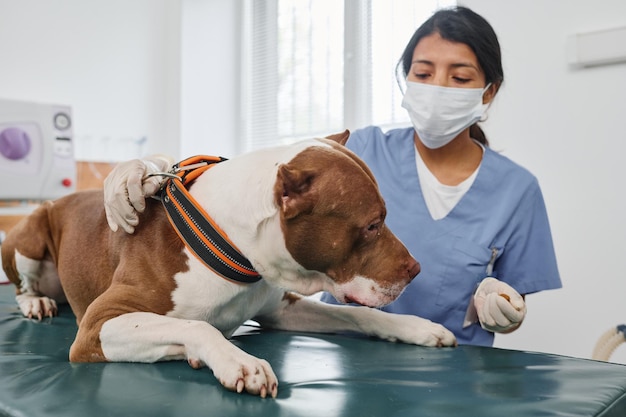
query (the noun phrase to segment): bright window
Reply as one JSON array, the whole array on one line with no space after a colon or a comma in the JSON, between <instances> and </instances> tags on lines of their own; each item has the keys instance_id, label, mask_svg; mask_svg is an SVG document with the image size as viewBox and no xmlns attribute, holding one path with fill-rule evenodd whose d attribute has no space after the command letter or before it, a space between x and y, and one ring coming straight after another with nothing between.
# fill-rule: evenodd
<instances>
[{"instance_id":1,"label":"bright window","mask_svg":"<svg viewBox=\"0 0 626 417\"><path fill-rule=\"evenodd\" d=\"M319 136L374 124L384 127L406 125L409 121L405 111L400 106L402 94L395 77L396 65L406 44L417 27L438 8L453 5L456 1L419 0L247 0L244 9L243 58L243 81L242 85L243 119L242 150L246 151L275 144L291 142L303 138Z\"/></svg>"}]
</instances>

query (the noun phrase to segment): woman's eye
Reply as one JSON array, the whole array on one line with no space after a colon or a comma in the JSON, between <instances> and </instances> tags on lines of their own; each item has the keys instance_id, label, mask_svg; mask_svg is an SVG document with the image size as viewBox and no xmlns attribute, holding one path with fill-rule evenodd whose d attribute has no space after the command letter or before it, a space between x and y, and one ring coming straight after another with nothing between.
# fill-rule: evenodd
<instances>
[{"instance_id":1,"label":"woman's eye","mask_svg":"<svg viewBox=\"0 0 626 417\"><path fill-rule=\"evenodd\" d=\"M457 82L462 84L467 83L471 81L472 80L468 78L454 77L452 78Z\"/></svg>"},{"instance_id":2,"label":"woman's eye","mask_svg":"<svg viewBox=\"0 0 626 417\"><path fill-rule=\"evenodd\" d=\"M429 74L425 73L415 73L414 76L418 79L424 79L428 78Z\"/></svg>"}]
</instances>

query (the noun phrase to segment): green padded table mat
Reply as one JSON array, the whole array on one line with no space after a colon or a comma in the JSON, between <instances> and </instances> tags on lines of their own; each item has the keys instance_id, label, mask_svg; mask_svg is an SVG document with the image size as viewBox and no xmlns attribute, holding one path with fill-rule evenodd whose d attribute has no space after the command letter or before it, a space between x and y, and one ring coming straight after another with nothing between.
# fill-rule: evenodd
<instances>
[{"instance_id":1,"label":"green padded table mat","mask_svg":"<svg viewBox=\"0 0 626 417\"><path fill-rule=\"evenodd\" d=\"M499 416L626 416L626 366L547 354L465 346L454 348L427 348L357 337L265 331L251 327L244 328L231 341L250 353L268 360L280 379L278 399L264 399L246 394L238 394L222 389L208 369L194 370L183 361L152 364L118 363L96 364L70 364L66 358L76 330L75 319L67 306L61 308L59 317L36 322L21 317L14 300L12 286L0 284L0 416L73 416L88 417L111 416L248 416L313 416L320 417L343 416Z\"/></svg>"}]
</instances>

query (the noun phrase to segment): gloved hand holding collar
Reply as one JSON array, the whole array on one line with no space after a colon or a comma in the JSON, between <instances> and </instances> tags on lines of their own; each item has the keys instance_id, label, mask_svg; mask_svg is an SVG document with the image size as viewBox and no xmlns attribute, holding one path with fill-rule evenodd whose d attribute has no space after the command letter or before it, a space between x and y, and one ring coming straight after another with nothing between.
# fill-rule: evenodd
<instances>
[{"instance_id":1,"label":"gloved hand holding collar","mask_svg":"<svg viewBox=\"0 0 626 417\"><path fill-rule=\"evenodd\" d=\"M526 314L526 305L524 299L517 291L507 284L492 277L486 277L479 285L474 295L474 304L479 321L483 329L493 332L506 332L514 329L519 326L524 319Z\"/></svg>"},{"instance_id":2,"label":"gloved hand holding collar","mask_svg":"<svg viewBox=\"0 0 626 417\"><path fill-rule=\"evenodd\" d=\"M141 159L135 159L118 164L104 180L104 199L106 218L110 228L115 232L120 226L128 233L132 234L139 221L138 214L145 210L145 199L153 195L158 191L163 178L158 176L147 177L148 173L167 172L173 164L173 160L166 156L160 155L156 155Z\"/></svg>"}]
</instances>

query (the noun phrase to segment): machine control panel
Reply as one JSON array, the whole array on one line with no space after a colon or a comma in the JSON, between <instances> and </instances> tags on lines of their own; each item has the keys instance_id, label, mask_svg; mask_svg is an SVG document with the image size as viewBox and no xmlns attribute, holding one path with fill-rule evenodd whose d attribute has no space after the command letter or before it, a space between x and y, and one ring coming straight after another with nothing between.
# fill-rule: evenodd
<instances>
[{"instance_id":1,"label":"machine control panel","mask_svg":"<svg viewBox=\"0 0 626 417\"><path fill-rule=\"evenodd\" d=\"M39 200L54 199L75 191L76 177L76 166L74 155L71 108L69 106L0 99L0 180L3 184L0 190L0 200Z\"/></svg>"}]
</instances>

